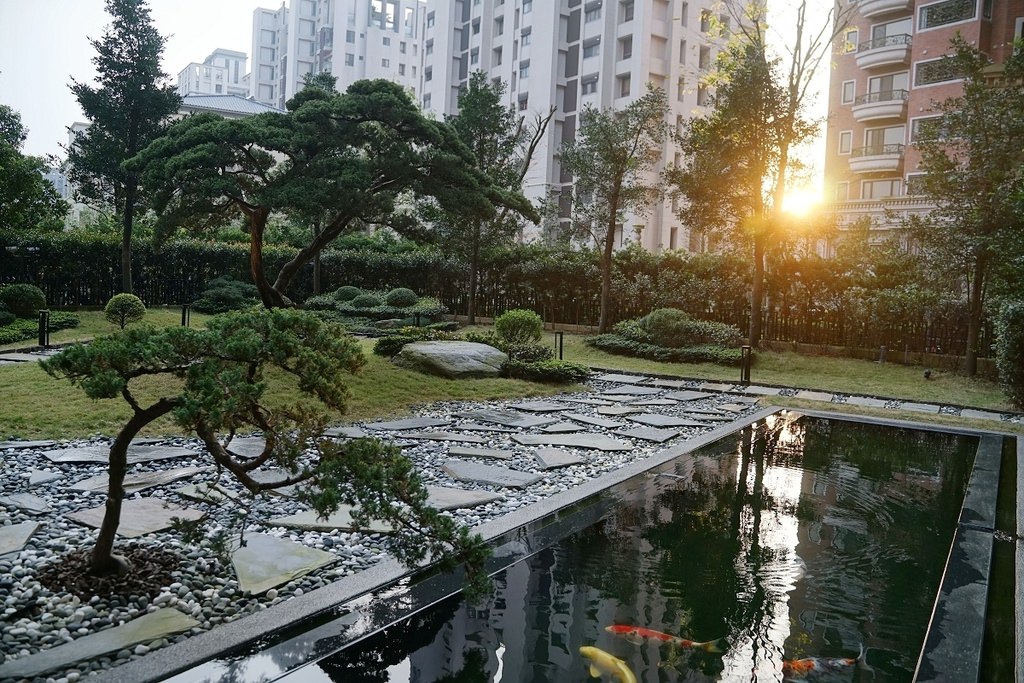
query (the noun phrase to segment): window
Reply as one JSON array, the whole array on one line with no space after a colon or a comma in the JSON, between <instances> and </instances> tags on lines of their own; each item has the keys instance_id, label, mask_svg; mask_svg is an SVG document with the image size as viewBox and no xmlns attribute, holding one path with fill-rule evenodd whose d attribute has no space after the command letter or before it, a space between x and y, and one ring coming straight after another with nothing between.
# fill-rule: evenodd
<instances>
[{"instance_id":1,"label":"window","mask_svg":"<svg viewBox=\"0 0 1024 683\"><path fill-rule=\"evenodd\" d=\"M481 23L481 19L477 18L472 21L472 35L476 35L480 33Z\"/></svg>"},{"instance_id":2,"label":"window","mask_svg":"<svg viewBox=\"0 0 1024 683\"><path fill-rule=\"evenodd\" d=\"M915 85L919 86L954 80L962 78L962 73L958 67L954 57L948 56L932 61L919 63L916 65L915 78Z\"/></svg>"},{"instance_id":3,"label":"window","mask_svg":"<svg viewBox=\"0 0 1024 683\"><path fill-rule=\"evenodd\" d=\"M530 45L532 41L532 28L524 28L522 32L520 42L521 46L525 47Z\"/></svg>"},{"instance_id":4,"label":"window","mask_svg":"<svg viewBox=\"0 0 1024 683\"><path fill-rule=\"evenodd\" d=\"M852 131L842 131L839 135L839 147L838 154L850 154L852 150Z\"/></svg>"},{"instance_id":5,"label":"window","mask_svg":"<svg viewBox=\"0 0 1024 683\"><path fill-rule=\"evenodd\" d=\"M946 136L942 124L942 116L932 116L919 118L912 120L911 125L910 142L915 142L919 140L940 139Z\"/></svg>"},{"instance_id":6,"label":"window","mask_svg":"<svg viewBox=\"0 0 1024 683\"><path fill-rule=\"evenodd\" d=\"M219 93L218 94L223 92L223 86L220 84L216 84L215 87L215 93Z\"/></svg>"},{"instance_id":7,"label":"window","mask_svg":"<svg viewBox=\"0 0 1024 683\"><path fill-rule=\"evenodd\" d=\"M619 59L623 60L631 58L633 49L633 37L630 35L619 39Z\"/></svg>"},{"instance_id":8,"label":"window","mask_svg":"<svg viewBox=\"0 0 1024 683\"><path fill-rule=\"evenodd\" d=\"M502 60L503 52L501 47L493 49L493 64L496 66L502 64Z\"/></svg>"},{"instance_id":9,"label":"window","mask_svg":"<svg viewBox=\"0 0 1024 683\"><path fill-rule=\"evenodd\" d=\"M850 183L847 181L841 181L836 184L835 193L835 201L839 202L848 201L849 199L849 187Z\"/></svg>"},{"instance_id":10,"label":"window","mask_svg":"<svg viewBox=\"0 0 1024 683\"><path fill-rule=\"evenodd\" d=\"M866 200L869 199L879 199L900 196L901 183L901 179L883 179L885 180L865 181L861 183L861 198Z\"/></svg>"},{"instance_id":11,"label":"window","mask_svg":"<svg viewBox=\"0 0 1024 683\"><path fill-rule=\"evenodd\" d=\"M431 96L430 94L426 94L423 98L423 108L428 110L431 106Z\"/></svg>"},{"instance_id":12,"label":"window","mask_svg":"<svg viewBox=\"0 0 1024 683\"><path fill-rule=\"evenodd\" d=\"M398 72L400 76L404 76L406 72L406 65L403 63L398 65Z\"/></svg>"},{"instance_id":13,"label":"window","mask_svg":"<svg viewBox=\"0 0 1024 683\"><path fill-rule=\"evenodd\" d=\"M591 94L597 92L598 80L598 75L591 75L583 78L581 82L581 94Z\"/></svg>"},{"instance_id":14,"label":"window","mask_svg":"<svg viewBox=\"0 0 1024 683\"><path fill-rule=\"evenodd\" d=\"M680 21L682 26L684 27L688 26L688 17L689 9L688 2L682 2L680 8Z\"/></svg>"},{"instance_id":15,"label":"window","mask_svg":"<svg viewBox=\"0 0 1024 683\"><path fill-rule=\"evenodd\" d=\"M681 102L684 101L685 94L686 88L685 77L679 76L677 80L677 101Z\"/></svg>"},{"instance_id":16,"label":"window","mask_svg":"<svg viewBox=\"0 0 1024 683\"><path fill-rule=\"evenodd\" d=\"M310 20L299 20L299 35L307 37L315 35L315 22Z\"/></svg>"},{"instance_id":17,"label":"window","mask_svg":"<svg viewBox=\"0 0 1024 683\"><path fill-rule=\"evenodd\" d=\"M352 53L346 53L345 56L345 62L344 62L346 66L354 66L355 59L355 55Z\"/></svg>"},{"instance_id":18,"label":"window","mask_svg":"<svg viewBox=\"0 0 1024 683\"><path fill-rule=\"evenodd\" d=\"M728 35L730 31L730 16L723 14L718 17L719 27L720 33L723 35Z\"/></svg>"},{"instance_id":19,"label":"window","mask_svg":"<svg viewBox=\"0 0 1024 683\"><path fill-rule=\"evenodd\" d=\"M382 58L381 62L381 66L384 68L389 68L390 66L390 60L387 58Z\"/></svg>"},{"instance_id":20,"label":"window","mask_svg":"<svg viewBox=\"0 0 1024 683\"><path fill-rule=\"evenodd\" d=\"M631 78L629 74L617 76L617 88L619 97L627 97L630 95L631 85Z\"/></svg>"},{"instance_id":21,"label":"window","mask_svg":"<svg viewBox=\"0 0 1024 683\"><path fill-rule=\"evenodd\" d=\"M706 86L699 83L697 93L697 106L706 106L708 103L708 95Z\"/></svg>"},{"instance_id":22,"label":"window","mask_svg":"<svg viewBox=\"0 0 1024 683\"><path fill-rule=\"evenodd\" d=\"M584 59L598 56L600 52L600 37L595 37L585 40L583 43L582 55Z\"/></svg>"},{"instance_id":23,"label":"window","mask_svg":"<svg viewBox=\"0 0 1024 683\"><path fill-rule=\"evenodd\" d=\"M530 68L530 64L529 60L521 60L519 67L519 75L520 79L527 78L529 75Z\"/></svg>"},{"instance_id":24,"label":"window","mask_svg":"<svg viewBox=\"0 0 1024 683\"><path fill-rule=\"evenodd\" d=\"M926 174L920 173L916 174L909 174L906 179L906 195L922 195L926 193L923 182Z\"/></svg>"},{"instance_id":25,"label":"window","mask_svg":"<svg viewBox=\"0 0 1024 683\"><path fill-rule=\"evenodd\" d=\"M711 16L710 12L706 10L702 10L700 16L700 32L706 33L710 31L711 25Z\"/></svg>"},{"instance_id":26,"label":"window","mask_svg":"<svg viewBox=\"0 0 1024 683\"><path fill-rule=\"evenodd\" d=\"M919 9L918 30L923 30L970 19L975 16L976 0L944 0L946 1L928 5Z\"/></svg>"},{"instance_id":27,"label":"window","mask_svg":"<svg viewBox=\"0 0 1024 683\"><path fill-rule=\"evenodd\" d=\"M276 43L276 34L274 31L265 29L261 31L261 43L266 44L272 45Z\"/></svg>"},{"instance_id":28,"label":"window","mask_svg":"<svg viewBox=\"0 0 1024 683\"><path fill-rule=\"evenodd\" d=\"M346 33L346 43L351 43L349 44L355 43L355 31L347 30Z\"/></svg>"},{"instance_id":29,"label":"window","mask_svg":"<svg viewBox=\"0 0 1024 683\"><path fill-rule=\"evenodd\" d=\"M621 3L621 22L623 23L632 21L634 18L634 13L635 9L634 4L634 0L623 0Z\"/></svg>"},{"instance_id":30,"label":"window","mask_svg":"<svg viewBox=\"0 0 1024 683\"><path fill-rule=\"evenodd\" d=\"M903 145L905 138L905 125L899 125L889 127L869 129L865 131L865 147L861 152L865 155L895 154L902 152Z\"/></svg>"},{"instance_id":31,"label":"window","mask_svg":"<svg viewBox=\"0 0 1024 683\"><path fill-rule=\"evenodd\" d=\"M382 45L386 46L390 46L391 45L391 41L390 37L383 37L382 40Z\"/></svg>"},{"instance_id":32,"label":"window","mask_svg":"<svg viewBox=\"0 0 1024 683\"><path fill-rule=\"evenodd\" d=\"M261 47L260 50L260 57L261 61L275 61L275 48Z\"/></svg>"},{"instance_id":33,"label":"window","mask_svg":"<svg viewBox=\"0 0 1024 683\"><path fill-rule=\"evenodd\" d=\"M479 48L473 48L470 53L470 64L479 64Z\"/></svg>"},{"instance_id":34,"label":"window","mask_svg":"<svg viewBox=\"0 0 1024 683\"><path fill-rule=\"evenodd\" d=\"M428 67L424 69L424 80L428 82L432 80L432 67Z\"/></svg>"},{"instance_id":35,"label":"window","mask_svg":"<svg viewBox=\"0 0 1024 683\"><path fill-rule=\"evenodd\" d=\"M846 30L844 34L843 51L845 53L851 53L857 51L859 39L859 30L856 28L851 28Z\"/></svg>"},{"instance_id":36,"label":"window","mask_svg":"<svg viewBox=\"0 0 1024 683\"><path fill-rule=\"evenodd\" d=\"M403 41L401 41L399 47L399 51L402 55L407 53L407 43Z\"/></svg>"},{"instance_id":37,"label":"window","mask_svg":"<svg viewBox=\"0 0 1024 683\"><path fill-rule=\"evenodd\" d=\"M709 46L705 46L701 45L699 49L698 68L702 70L708 70L711 66L711 50Z\"/></svg>"},{"instance_id":38,"label":"window","mask_svg":"<svg viewBox=\"0 0 1024 683\"><path fill-rule=\"evenodd\" d=\"M687 45L685 40L680 40L679 45L679 64L683 66L686 62L686 51Z\"/></svg>"},{"instance_id":39,"label":"window","mask_svg":"<svg viewBox=\"0 0 1024 683\"><path fill-rule=\"evenodd\" d=\"M860 49L871 49L888 45L905 44L909 44L910 35L912 32L912 19L908 17L900 20L874 26L871 31L871 40L870 44ZM904 39L904 43L898 42L898 38Z\"/></svg>"},{"instance_id":40,"label":"window","mask_svg":"<svg viewBox=\"0 0 1024 683\"><path fill-rule=\"evenodd\" d=\"M425 55L433 55L433 50L434 44L433 39L426 41L425 48Z\"/></svg>"},{"instance_id":41,"label":"window","mask_svg":"<svg viewBox=\"0 0 1024 683\"><path fill-rule=\"evenodd\" d=\"M435 24L435 13L432 11L427 14L426 19L426 27L429 28L433 27Z\"/></svg>"},{"instance_id":42,"label":"window","mask_svg":"<svg viewBox=\"0 0 1024 683\"><path fill-rule=\"evenodd\" d=\"M585 8L584 19L585 23L591 23L600 20L601 16L601 3L589 3Z\"/></svg>"},{"instance_id":43,"label":"window","mask_svg":"<svg viewBox=\"0 0 1024 683\"><path fill-rule=\"evenodd\" d=\"M504 29L504 17L499 17L494 20L494 35L497 36L503 35Z\"/></svg>"},{"instance_id":44,"label":"window","mask_svg":"<svg viewBox=\"0 0 1024 683\"><path fill-rule=\"evenodd\" d=\"M908 79L908 75L905 71L900 73L892 74L870 78L868 82L868 93L876 96L871 98L871 101L884 101L906 99L907 95Z\"/></svg>"},{"instance_id":45,"label":"window","mask_svg":"<svg viewBox=\"0 0 1024 683\"><path fill-rule=\"evenodd\" d=\"M526 96L521 96L518 101L518 111L526 111L528 108L528 95Z\"/></svg>"},{"instance_id":46,"label":"window","mask_svg":"<svg viewBox=\"0 0 1024 683\"><path fill-rule=\"evenodd\" d=\"M522 5L522 12L524 15L532 12L532 0L523 0Z\"/></svg>"},{"instance_id":47,"label":"window","mask_svg":"<svg viewBox=\"0 0 1024 683\"><path fill-rule=\"evenodd\" d=\"M841 100L841 104L849 104L853 102L855 98L855 81L845 81L842 83Z\"/></svg>"}]
</instances>

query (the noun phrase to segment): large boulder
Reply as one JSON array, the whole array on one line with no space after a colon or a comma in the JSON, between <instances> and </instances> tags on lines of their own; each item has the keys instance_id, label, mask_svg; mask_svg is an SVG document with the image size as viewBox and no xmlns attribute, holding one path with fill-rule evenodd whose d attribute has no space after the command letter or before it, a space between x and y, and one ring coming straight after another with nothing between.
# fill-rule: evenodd
<instances>
[{"instance_id":1,"label":"large boulder","mask_svg":"<svg viewBox=\"0 0 1024 683\"><path fill-rule=\"evenodd\" d=\"M406 344L398 354L392 359L395 364L409 369L450 378L497 377L501 367L508 358L504 352L485 344L462 341L424 341Z\"/></svg>"}]
</instances>

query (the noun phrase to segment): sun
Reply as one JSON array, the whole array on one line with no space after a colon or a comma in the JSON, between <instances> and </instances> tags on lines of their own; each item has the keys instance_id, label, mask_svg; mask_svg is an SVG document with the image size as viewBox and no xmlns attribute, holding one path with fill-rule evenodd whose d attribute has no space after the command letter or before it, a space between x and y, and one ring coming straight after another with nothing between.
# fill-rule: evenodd
<instances>
[{"instance_id":1,"label":"sun","mask_svg":"<svg viewBox=\"0 0 1024 683\"><path fill-rule=\"evenodd\" d=\"M820 190L817 188L804 185L791 188L787 191L783 200L782 209L785 213L796 216L805 216L816 210L822 201Z\"/></svg>"}]
</instances>

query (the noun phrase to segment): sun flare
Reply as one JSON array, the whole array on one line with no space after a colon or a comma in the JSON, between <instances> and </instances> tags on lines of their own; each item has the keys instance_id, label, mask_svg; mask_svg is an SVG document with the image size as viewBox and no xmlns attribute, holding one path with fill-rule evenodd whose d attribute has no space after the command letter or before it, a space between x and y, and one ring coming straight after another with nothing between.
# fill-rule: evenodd
<instances>
[{"instance_id":1,"label":"sun flare","mask_svg":"<svg viewBox=\"0 0 1024 683\"><path fill-rule=\"evenodd\" d=\"M804 216L809 214L817 208L821 202L821 194L819 189L813 187L803 186L790 188L783 199L782 210L786 213L798 216Z\"/></svg>"}]
</instances>

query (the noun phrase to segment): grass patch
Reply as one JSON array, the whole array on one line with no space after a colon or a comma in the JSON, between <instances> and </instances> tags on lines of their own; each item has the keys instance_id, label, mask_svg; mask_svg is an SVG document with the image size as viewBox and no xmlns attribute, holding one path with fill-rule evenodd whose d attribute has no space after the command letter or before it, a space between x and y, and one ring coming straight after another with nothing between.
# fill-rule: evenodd
<instances>
[{"instance_id":1,"label":"grass patch","mask_svg":"<svg viewBox=\"0 0 1024 683\"><path fill-rule=\"evenodd\" d=\"M80 320L79 327L51 332L50 337L51 344L58 345L87 340L118 331L118 326L107 321L102 310L75 311ZM179 325L181 320L181 307L154 307L148 309L142 322L161 327ZM32 347L36 345L36 339L32 338L0 346L0 350ZM202 327L211 316L194 312L190 313L190 324L194 327Z\"/></svg>"}]
</instances>

